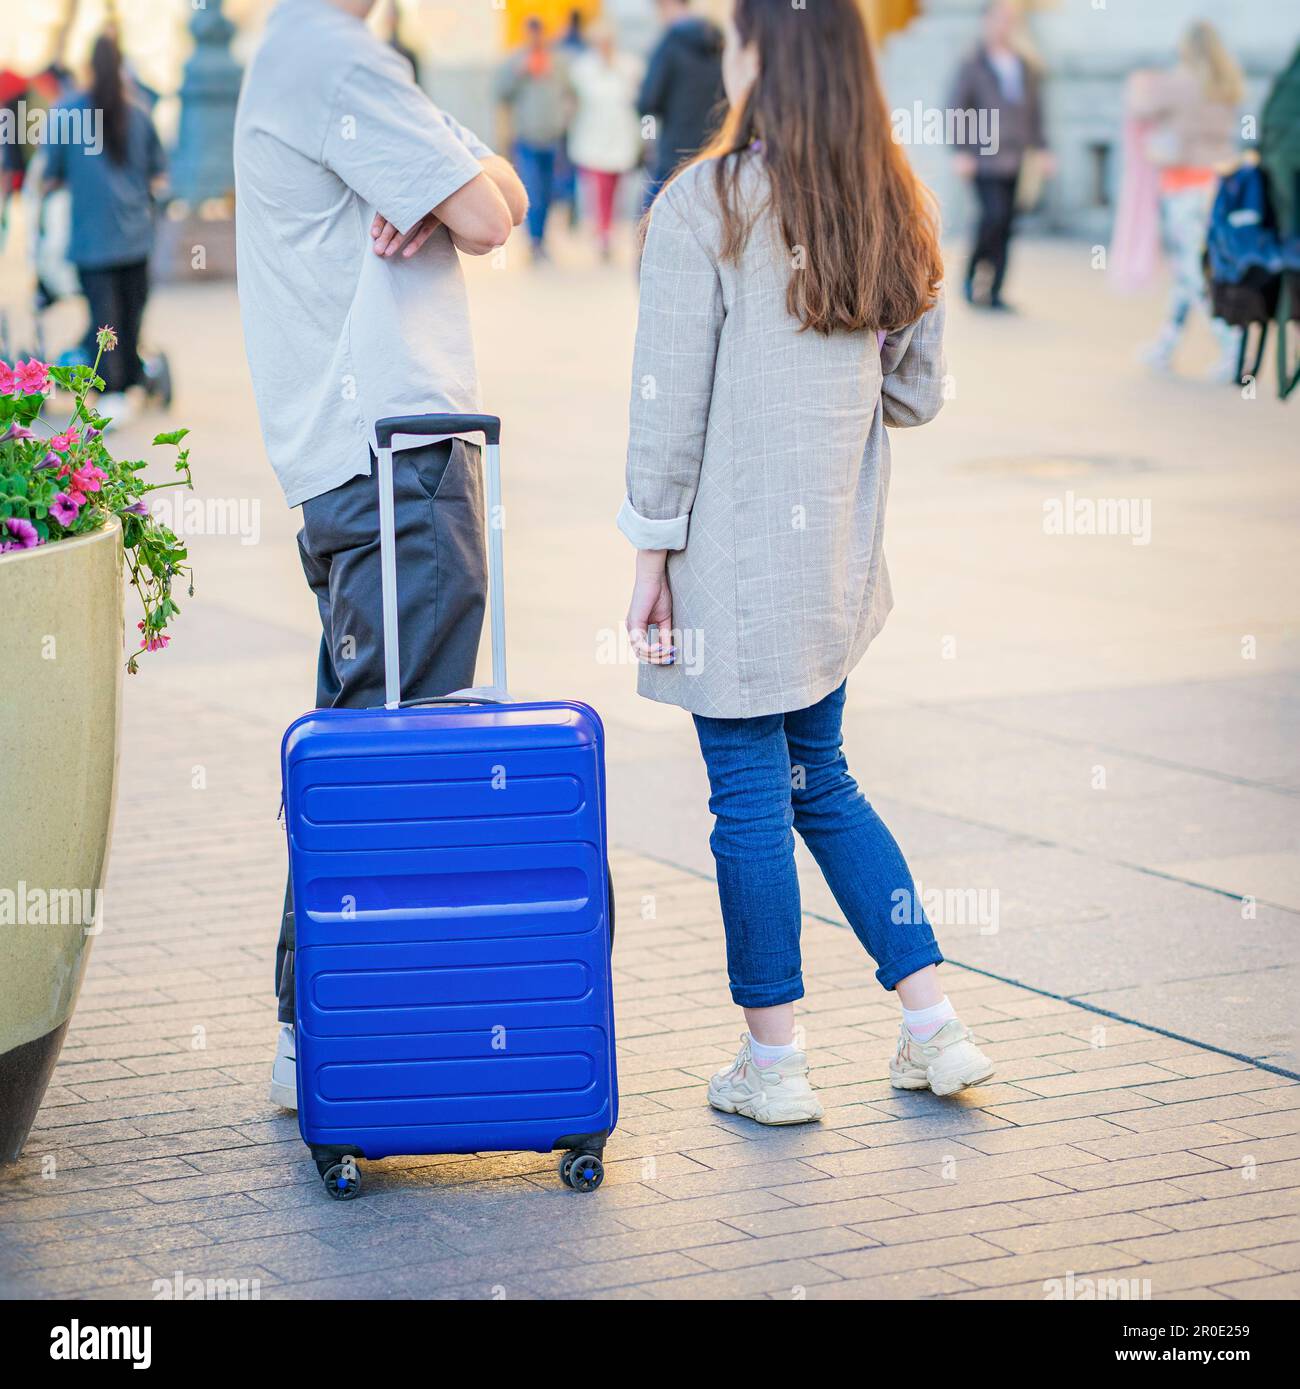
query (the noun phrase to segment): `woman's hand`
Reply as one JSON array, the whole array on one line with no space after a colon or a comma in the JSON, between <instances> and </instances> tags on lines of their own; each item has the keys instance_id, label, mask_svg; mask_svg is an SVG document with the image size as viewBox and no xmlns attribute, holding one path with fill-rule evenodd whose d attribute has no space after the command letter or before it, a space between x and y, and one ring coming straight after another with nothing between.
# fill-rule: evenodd
<instances>
[{"instance_id":1,"label":"woman's hand","mask_svg":"<svg viewBox=\"0 0 1300 1389\"><path fill-rule=\"evenodd\" d=\"M673 664L676 649L672 642L672 600L666 573L666 551L638 551L634 587L625 622L633 651L639 662L654 664ZM656 639L651 643L648 630L652 625L658 628Z\"/></svg>"}]
</instances>

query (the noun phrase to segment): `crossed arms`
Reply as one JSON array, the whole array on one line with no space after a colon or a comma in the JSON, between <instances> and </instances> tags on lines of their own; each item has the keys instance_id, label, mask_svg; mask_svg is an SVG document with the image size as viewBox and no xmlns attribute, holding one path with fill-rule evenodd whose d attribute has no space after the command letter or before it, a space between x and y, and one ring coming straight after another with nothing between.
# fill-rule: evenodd
<instances>
[{"instance_id":1,"label":"crossed arms","mask_svg":"<svg viewBox=\"0 0 1300 1389\"><path fill-rule=\"evenodd\" d=\"M427 213L405 237L378 212L371 226L372 249L376 255L387 258L400 252L404 258L414 255L439 225L446 226L457 249L467 254L477 256L488 254L508 240L511 229L521 223L527 208L527 198L521 182L508 161L495 153L479 160L483 171Z\"/></svg>"},{"instance_id":2,"label":"crossed arms","mask_svg":"<svg viewBox=\"0 0 1300 1389\"><path fill-rule=\"evenodd\" d=\"M512 167L475 135L434 105L416 84L398 55L385 53L375 61L352 67L338 86L319 160L365 201L377 214L371 230L372 246L377 255L414 254L438 225L445 226L460 251L483 256L504 243L526 211L526 194Z\"/></svg>"}]
</instances>

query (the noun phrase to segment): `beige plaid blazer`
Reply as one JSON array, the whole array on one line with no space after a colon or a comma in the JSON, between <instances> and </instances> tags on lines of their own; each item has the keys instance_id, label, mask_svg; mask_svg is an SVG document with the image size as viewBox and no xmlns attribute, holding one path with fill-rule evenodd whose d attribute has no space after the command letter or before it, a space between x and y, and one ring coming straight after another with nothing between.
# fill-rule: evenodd
<instances>
[{"instance_id":1,"label":"beige plaid blazer","mask_svg":"<svg viewBox=\"0 0 1300 1389\"><path fill-rule=\"evenodd\" d=\"M709 717L752 717L809 707L839 686L881 628L893 602L882 544L890 461L887 428L923 424L935 416L943 401L943 302L880 344L874 331L825 335L800 330L785 306L794 253L783 245L775 217L762 213L740 263L721 263L712 164L701 163L680 175L654 203L642 264L630 418L627 493L618 525L637 548L667 549L677 663L639 668L639 693ZM766 177L757 154L746 154L741 186L746 197L762 199Z\"/></svg>"}]
</instances>

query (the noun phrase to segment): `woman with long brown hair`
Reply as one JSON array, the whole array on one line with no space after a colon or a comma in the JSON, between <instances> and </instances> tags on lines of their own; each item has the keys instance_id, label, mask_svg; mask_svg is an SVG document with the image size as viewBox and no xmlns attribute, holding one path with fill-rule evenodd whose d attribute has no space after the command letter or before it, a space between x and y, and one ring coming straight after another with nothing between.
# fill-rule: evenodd
<instances>
[{"instance_id":1,"label":"woman with long brown hair","mask_svg":"<svg viewBox=\"0 0 1300 1389\"><path fill-rule=\"evenodd\" d=\"M889 468L888 426L920 425L935 416L943 399L941 263L933 205L895 142L856 0L736 0L723 60L730 111L717 139L662 190L648 216L634 370L626 498L618 524L639 551L627 629L641 665L639 692L692 712L711 784L712 833L732 995L749 1025L736 1061L709 1082L709 1103L764 1123L799 1123L822 1115L794 1031L794 1001L802 996L799 893L792 829L807 843L851 926L876 962L879 983L900 995L904 1021L889 1072L894 1085L949 1094L993 1073L938 983L939 950L898 845L857 788L840 747L846 679L886 619L892 600L881 544Z\"/></svg>"},{"instance_id":2,"label":"woman with long brown hair","mask_svg":"<svg viewBox=\"0 0 1300 1389\"><path fill-rule=\"evenodd\" d=\"M149 112L144 108L126 71L116 36L106 31L93 44L88 88L70 103L72 117L51 140L46 152L46 187L69 186L71 205L69 258L76 267L90 311L89 337L100 327L111 327L117 332L118 348L99 362L106 389L98 405L100 413L122 425L136 406L127 392L144 395L145 373L139 354L140 333L149 293L148 264L154 241L155 210L154 193L166 170L165 156Z\"/></svg>"}]
</instances>

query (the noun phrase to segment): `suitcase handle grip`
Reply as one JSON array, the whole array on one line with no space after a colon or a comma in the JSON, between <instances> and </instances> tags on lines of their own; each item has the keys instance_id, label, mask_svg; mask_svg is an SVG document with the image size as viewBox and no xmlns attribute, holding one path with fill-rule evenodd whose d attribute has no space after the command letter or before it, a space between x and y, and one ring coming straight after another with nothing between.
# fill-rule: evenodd
<instances>
[{"instance_id":1,"label":"suitcase handle grip","mask_svg":"<svg viewBox=\"0 0 1300 1389\"><path fill-rule=\"evenodd\" d=\"M388 417L376 422L380 535L381 579L385 680L385 709L401 707L392 445L395 434L434 436L482 433L485 438L484 456L486 481L488 574L492 664L492 689L502 693L502 702L507 702L502 526L500 467L500 420L497 416L470 414L426 414Z\"/></svg>"},{"instance_id":2,"label":"suitcase handle grip","mask_svg":"<svg viewBox=\"0 0 1300 1389\"><path fill-rule=\"evenodd\" d=\"M482 433L490 446L500 444L500 417L488 415L454 414L422 414L420 415L387 417L376 422L375 430L378 449L390 448L393 436L401 434L427 436L472 433Z\"/></svg>"},{"instance_id":3,"label":"suitcase handle grip","mask_svg":"<svg viewBox=\"0 0 1300 1389\"><path fill-rule=\"evenodd\" d=\"M456 705L460 704L493 705L499 704L504 701L486 697L470 695L431 697L401 701L399 707L408 708L432 705Z\"/></svg>"}]
</instances>

